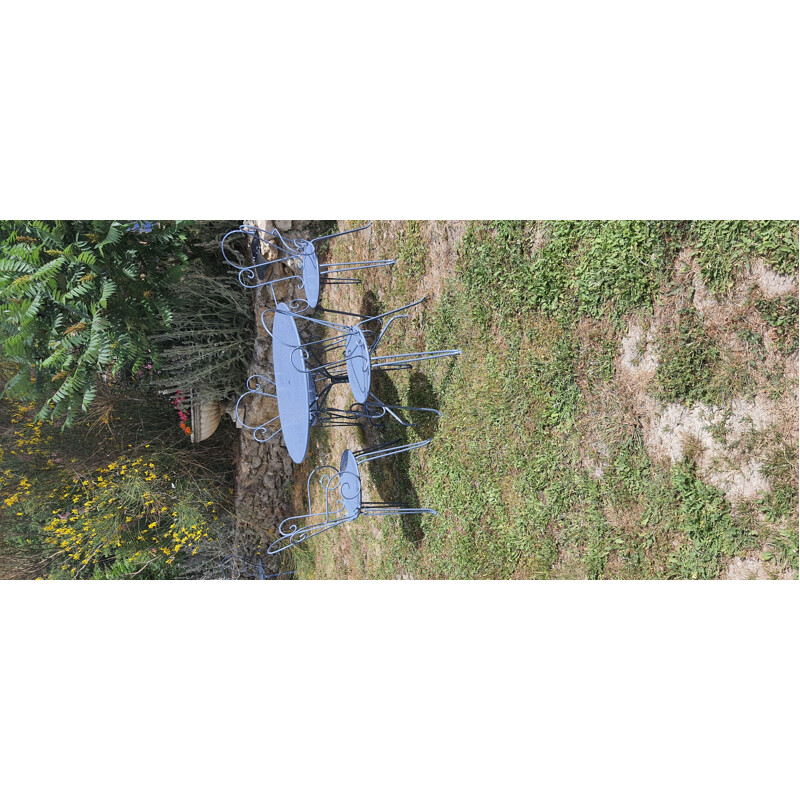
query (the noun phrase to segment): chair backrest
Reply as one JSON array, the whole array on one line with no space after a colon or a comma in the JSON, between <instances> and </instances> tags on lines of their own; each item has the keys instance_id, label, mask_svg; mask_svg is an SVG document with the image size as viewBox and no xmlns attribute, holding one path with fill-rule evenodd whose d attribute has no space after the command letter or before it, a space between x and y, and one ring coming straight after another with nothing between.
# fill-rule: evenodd
<instances>
[{"instance_id":1,"label":"chair backrest","mask_svg":"<svg viewBox=\"0 0 800 800\"><path fill-rule=\"evenodd\" d=\"M307 243L303 240L286 239L277 228L270 232L253 226L243 225L238 228L227 232L222 238L220 246L223 258L227 264L238 271L238 278L241 285L246 288L254 288L272 283L266 274L272 265L290 262L301 259L304 247ZM276 251L277 257L269 259L262 254L261 244L267 244ZM237 251L236 243L244 239L241 243L244 247L247 257Z\"/></svg>"}]
</instances>

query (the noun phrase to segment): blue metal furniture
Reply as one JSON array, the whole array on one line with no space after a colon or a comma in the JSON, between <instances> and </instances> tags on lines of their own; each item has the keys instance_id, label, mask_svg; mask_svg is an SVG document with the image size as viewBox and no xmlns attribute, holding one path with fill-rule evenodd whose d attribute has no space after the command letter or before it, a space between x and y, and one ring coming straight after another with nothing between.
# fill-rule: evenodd
<instances>
[{"instance_id":1,"label":"blue metal furniture","mask_svg":"<svg viewBox=\"0 0 800 800\"><path fill-rule=\"evenodd\" d=\"M277 314L273 336L273 356L274 380L262 375L251 375L247 382L248 390L237 401L235 414L242 427L252 430L255 441L267 442L282 431L285 445L294 463L302 463L308 450L310 428L312 424L321 422L315 377L308 372L295 369L292 359L295 348L303 346L295 321L291 314ZM250 426L242 417L240 407L247 397L258 395L276 400L278 414L265 422ZM279 304L280 308L288 310L286 304Z\"/></svg>"},{"instance_id":2,"label":"blue metal furniture","mask_svg":"<svg viewBox=\"0 0 800 800\"><path fill-rule=\"evenodd\" d=\"M301 340L296 321L306 319L290 312L286 304L281 303L275 311L275 319L272 330L274 379L259 374L251 375L247 382L247 391L239 397L235 409L235 416L240 426L252 431L255 441L266 442L281 433L290 456L295 463L302 463L308 451L310 428L314 426L324 427L371 424L380 424L381 419L387 412L398 419L396 412L419 410L439 414L438 410L379 404L354 405L346 409L333 408L326 404L328 395L334 385L348 382L347 372L330 373L323 364L312 370L306 368L304 360L297 358L297 353L307 347ZM252 423L252 413L241 414L249 400L258 396L275 401L277 414L264 422ZM316 350L305 351L316 357Z\"/></svg>"},{"instance_id":3,"label":"blue metal furniture","mask_svg":"<svg viewBox=\"0 0 800 800\"><path fill-rule=\"evenodd\" d=\"M364 501L360 466L366 462L422 447L429 444L429 440L404 445L397 442L357 451L344 450L341 456L339 467L319 466L308 476L307 491L309 513L284 519L278 527L278 538L268 547L268 553L273 554L279 552L339 525L356 519L360 516L389 516L413 514L436 514L435 510L424 508L411 508L390 503ZM323 493L323 511L313 512L311 492L312 480L317 473L321 473L318 480Z\"/></svg>"},{"instance_id":4,"label":"blue metal furniture","mask_svg":"<svg viewBox=\"0 0 800 800\"><path fill-rule=\"evenodd\" d=\"M322 241L363 230L371 226L371 222L358 228L315 238L311 240L285 238L276 228L271 233L253 226L243 225L225 235L221 243L222 254L228 264L238 270L239 283L246 288L269 286L276 307L278 303L275 291L276 284L293 280L304 293L305 298L297 298L291 302L293 310L302 311L313 310L318 306L322 276L330 284L346 284L361 283L358 279L351 277L342 277L342 273L382 266L389 266L396 262L392 259L326 264L321 271L315 245ZM236 252L231 246L237 236L247 237L251 264L234 263L229 257ZM261 243L269 243L279 255L270 261L264 258L261 251ZM292 271L291 275L274 277L275 266L282 266Z\"/></svg>"},{"instance_id":5,"label":"blue metal furniture","mask_svg":"<svg viewBox=\"0 0 800 800\"><path fill-rule=\"evenodd\" d=\"M291 311L284 303L273 309L266 309L261 316L263 326L269 334L271 330L264 319L267 314L275 314L273 337L277 339L284 327L279 321L281 316L289 315L337 331L337 335L328 338L298 343L296 338L285 337L281 345L291 351L289 357L294 368L316 378L324 377L330 385L347 380L356 403L348 413L358 412L373 422L388 413L405 427L411 425L396 414L395 410L425 411L440 414L434 409L394 406L383 403L372 391L372 377L374 373L410 368L416 362L459 355L461 351L457 349L393 354L378 354L377 348L390 326L399 319L406 318L410 315L401 313L422 303L423 299L382 314L375 315L347 314L361 319L356 325L347 325L301 316ZM383 320L389 318L377 333L363 326L371 322Z\"/></svg>"}]
</instances>

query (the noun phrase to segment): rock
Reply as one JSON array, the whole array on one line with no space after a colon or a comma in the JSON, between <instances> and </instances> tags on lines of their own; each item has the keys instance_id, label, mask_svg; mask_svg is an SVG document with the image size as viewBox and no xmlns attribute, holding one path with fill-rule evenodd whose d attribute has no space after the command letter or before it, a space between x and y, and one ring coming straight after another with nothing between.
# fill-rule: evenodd
<instances>
[{"instance_id":1,"label":"rock","mask_svg":"<svg viewBox=\"0 0 800 800\"><path fill-rule=\"evenodd\" d=\"M277 227L279 231L284 232L289 231L292 227L293 220L275 220L275 227Z\"/></svg>"}]
</instances>

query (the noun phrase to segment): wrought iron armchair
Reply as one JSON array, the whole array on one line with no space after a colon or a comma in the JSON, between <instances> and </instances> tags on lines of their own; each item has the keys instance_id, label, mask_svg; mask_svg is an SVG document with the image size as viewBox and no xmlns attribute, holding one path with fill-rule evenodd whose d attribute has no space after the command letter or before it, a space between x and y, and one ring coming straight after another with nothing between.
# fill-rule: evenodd
<instances>
[{"instance_id":1,"label":"wrought iron armchair","mask_svg":"<svg viewBox=\"0 0 800 800\"><path fill-rule=\"evenodd\" d=\"M391 354L378 354L377 349L388 329L394 322L411 315L400 313L423 303L423 299L378 315L346 314L361 319L353 326L302 316L289 310L287 306L263 311L260 319L267 333L272 334L264 316L270 314L288 314L298 319L338 331L337 335L323 339L303 341L300 346L293 347L292 362L297 371L310 374L316 383L321 378L325 382L317 396L321 402L335 384L348 382L356 402L348 410L338 410L336 414L362 417L374 424L387 414L404 426L413 426L394 411L421 411L441 415L436 409L389 405L380 400L372 391L372 374L412 368L412 364L422 361L460 355L459 349ZM380 323L380 330L376 332L363 326L371 322L385 320L388 316L388 321ZM332 354L333 360L327 360Z\"/></svg>"},{"instance_id":2,"label":"wrought iron armchair","mask_svg":"<svg viewBox=\"0 0 800 800\"><path fill-rule=\"evenodd\" d=\"M397 441L357 451L344 450L341 456L339 468L326 465L318 467L310 474L307 482L308 514L289 517L281 522L277 531L278 537L268 548L268 554L275 554L341 524L355 520L360 516L395 516L413 514L436 514L435 510L424 508L412 508L390 503L364 501L360 465L372 460L378 459L419 448L428 444L431 440L408 444L401 444ZM314 513L312 503L312 480L317 473L321 473L318 479L323 493L323 510Z\"/></svg>"},{"instance_id":3,"label":"wrought iron armchair","mask_svg":"<svg viewBox=\"0 0 800 800\"><path fill-rule=\"evenodd\" d=\"M246 385L248 390L238 397L234 412L234 420L239 427L252 431L254 440L260 442L268 442L283 431L280 415L254 425L249 422L247 413L242 413L250 398L257 396L269 398L278 401L277 388L274 380L266 375L254 374L249 377ZM345 425L360 425L362 415L348 409L333 409L325 406L325 399L333 384L324 384L320 390L316 379L309 382L308 401L308 423L310 427L329 427Z\"/></svg>"},{"instance_id":4,"label":"wrought iron armchair","mask_svg":"<svg viewBox=\"0 0 800 800\"><path fill-rule=\"evenodd\" d=\"M360 280L353 277L343 277L345 273L381 266L390 266L396 262L392 259L326 264L321 271L315 245L322 241L363 230L371 226L370 222L361 227L308 240L286 238L277 228L270 232L253 226L243 225L225 235L221 241L222 256L228 264L238 270L239 283L246 288L269 286L275 306L279 304L274 289L280 283L294 281L299 289L303 290L305 296L289 301L293 310L302 311L313 310L318 306L322 276L330 284L359 284ZM248 237L251 264L234 263L229 257L234 251L228 238L238 236ZM261 253L261 243L268 243L277 253L277 257L267 260ZM287 276L275 277L275 268L278 264L294 273Z\"/></svg>"}]
</instances>

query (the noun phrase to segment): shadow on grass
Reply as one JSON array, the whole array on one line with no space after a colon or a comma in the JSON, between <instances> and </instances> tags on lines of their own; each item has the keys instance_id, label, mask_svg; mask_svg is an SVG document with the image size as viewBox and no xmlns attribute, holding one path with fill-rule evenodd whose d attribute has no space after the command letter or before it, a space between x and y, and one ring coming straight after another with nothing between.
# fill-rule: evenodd
<instances>
[{"instance_id":1,"label":"shadow on grass","mask_svg":"<svg viewBox=\"0 0 800 800\"><path fill-rule=\"evenodd\" d=\"M367 467L371 481L378 491L381 501L413 508L421 508L423 504L409 477L411 459L417 456L412 450L367 462ZM364 447L406 444L433 436L438 425L438 416L429 412L415 411L403 411L398 414L412 424L413 428L402 425L387 413L383 419L381 425L367 427L363 433ZM436 408L438 400L429 379L423 373L415 372L410 375L410 396L412 405L427 408ZM388 374L377 372L373 374L373 392L387 405L402 405L398 392ZM421 515L399 515L400 528L406 539L412 542L420 543L424 536L421 523Z\"/></svg>"},{"instance_id":2,"label":"shadow on grass","mask_svg":"<svg viewBox=\"0 0 800 800\"><path fill-rule=\"evenodd\" d=\"M392 445L402 445L433 437L438 426L438 414L425 410L407 410L407 407L438 410L439 398L430 380L423 372L410 371L408 401L402 400L392 377L403 370L375 370L371 373L371 393L384 405L402 407L387 411L377 420L365 424L354 431L362 448L384 447ZM411 508L419 508L423 505L409 478L412 452L403 452L367 462L367 472L378 494L370 500ZM408 541L420 542L423 537L420 515L399 515L400 529ZM362 297L359 309L359 314L370 317L383 313L384 309L375 293L368 290ZM378 335L387 320L386 319L358 323L362 330L371 332L373 337ZM393 413L412 426L404 425L394 417Z\"/></svg>"}]
</instances>

